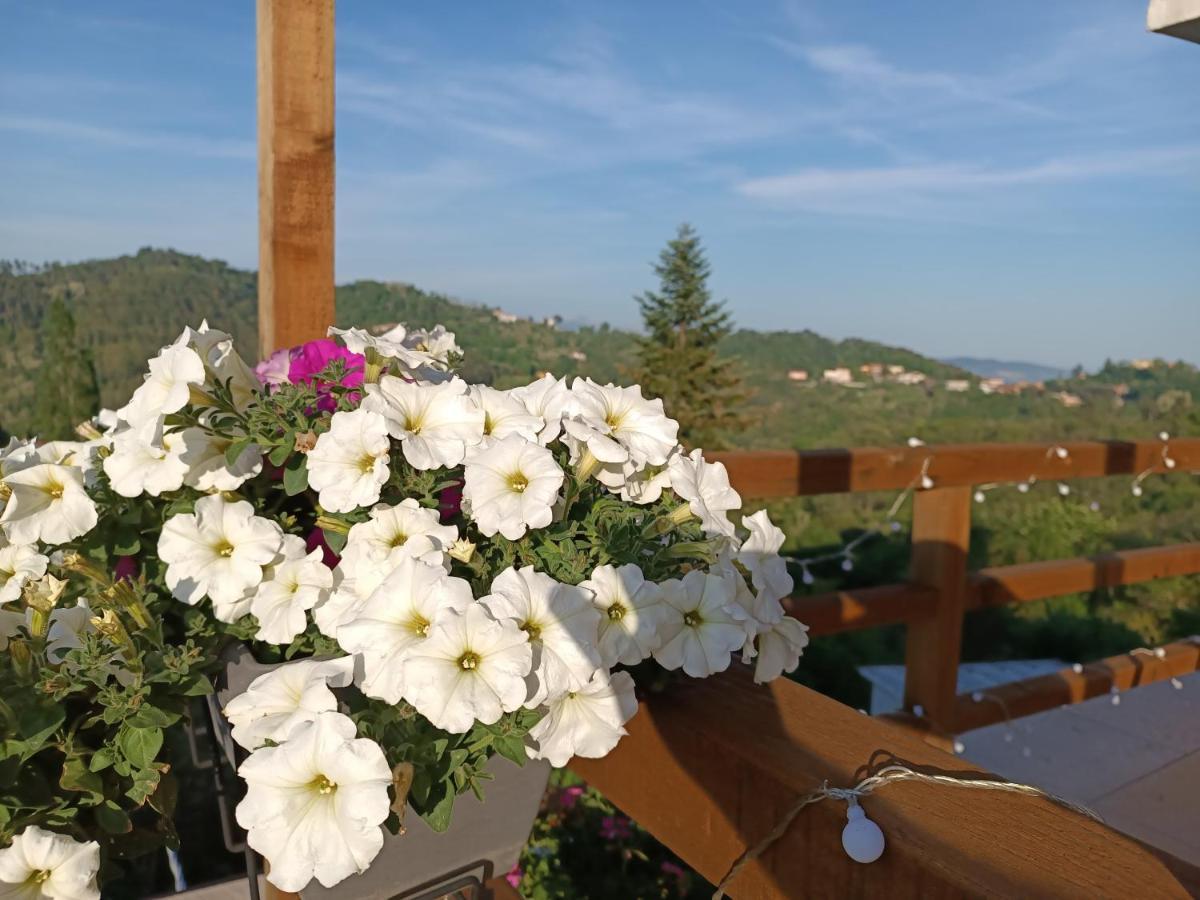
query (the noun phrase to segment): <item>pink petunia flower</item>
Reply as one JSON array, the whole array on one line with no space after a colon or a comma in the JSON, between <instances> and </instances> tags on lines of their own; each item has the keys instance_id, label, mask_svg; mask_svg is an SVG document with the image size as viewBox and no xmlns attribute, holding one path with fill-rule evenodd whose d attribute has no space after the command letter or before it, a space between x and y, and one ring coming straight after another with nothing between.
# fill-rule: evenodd
<instances>
[{"instance_id":1,"label":"pink petunia flower","mask_svg":"<svg viewBox=\"0 0 1200 900\"><path fill-rule=\"evenodd\" d=\"M515 889L519 887L523 877L523 873L518 863L514 863L513 867L509 871L505 876L505 880Z\"/></svg>"}]
</instances>

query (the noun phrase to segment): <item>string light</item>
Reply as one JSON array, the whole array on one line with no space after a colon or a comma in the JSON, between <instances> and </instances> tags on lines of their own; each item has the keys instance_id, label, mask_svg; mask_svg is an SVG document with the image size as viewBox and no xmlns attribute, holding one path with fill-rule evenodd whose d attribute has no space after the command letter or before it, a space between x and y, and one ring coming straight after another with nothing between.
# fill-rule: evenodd
<instances>
[{"instance_id":1,"label":"string light","mask_svg":"<svg viewBox=\"0 0 1200 900\"><path fill-rule=\"evenodd\" d=\"M852 860L865 864L877 861L886 849L886 840L880 828L867 817L860 801L888 784L904 781L916 781L932 785L1013 793L1050 800L1070 810L1099 822L1104 821L1092 810L1032 785L999 780L966 778L917 771L905 765L893 764L884 766L851 788L830 787L826 781L817 789L799 799L788 812L762 840L742 853L734 862L719 883L713 895L713 900L722 900L728 886L745 866L760 856L785 833L802 810L808 806L829 799L847 803L847 823L842 832L843 847Z\"/></svg>"}]
</instances>

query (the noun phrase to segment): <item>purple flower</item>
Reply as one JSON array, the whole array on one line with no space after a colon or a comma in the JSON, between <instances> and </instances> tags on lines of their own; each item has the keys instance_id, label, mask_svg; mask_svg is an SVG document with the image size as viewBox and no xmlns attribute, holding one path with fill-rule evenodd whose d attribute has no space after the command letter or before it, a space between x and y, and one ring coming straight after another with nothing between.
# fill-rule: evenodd
<instances>
[{"instance_id":1,"label":"purple flower","mask_svg":"<svg viewBox=\"0 0 1200 900\"><path fill-rule=\"evenodd\" d=\"M115 580L132 580L138 574L139 566L136 557L132 556L119 556L115 565L113 575Z\"/></svg>"},{"instance_id":2,"label":"purple flower","mask_svg":"<svg viewBox=\"0 0 1200 900\"><path fill-rule=\"evenodd\" d=\"M523 873L519 866L519 863L515 863L505 876L505 880L515 889L519 887L523 877Z\"/></svg>"},{"instance_id":3,"label":"purple flower","mask_svg":"<svg viewBox=\"0 0 1200 900\"><path fill-rule=\"evenodd\" d=\"M601 837L610 841L618 841L628 839L633 835L630 826L630 822L627 818L619 816L606 816L601 819L600 833Z\"/></svg>"},{"instance_id":4,"label":"purple flower","mask_svg":"<svg viewBox=\"0 0 1200 900\"><path fill-rule=\"evenodd\" d=\"M559 807L563 810L570 810L575 807L579 799L584 793L584 788L580 786L571 786L563 789L557 794L557 800Z\"/></svg>"},{"instance_id":5,"label":"purple flower","mask_svg":"<svg viewBox=\"0 0 1200 900\"><path fill-rule=\"evenodd\" d=\"M321 548L323 555L323 561L326 566L331 569L336 567L340 561L340 558L331 548L326 541L322 529L318 528L314 528L309 534L306 539L306 551L310 553L315 549Z\"/></svg>"},{"instance_id":6,"label":"purple flower","mask_svg":"<svg viewBox=\"0 0 1200 900\"><path fill-rule=\"evenodd\" d=\"M267 387L276 387L289 382L292 349L282 349L276 351L268 358L259 362L255 368L255 372L261 382Z\"/></svg>"},{"instance_id":7,"label":"purple flower","mask_svg":"<svg viewBox=\"0 0 1200 900\"><path fill-rule=\"evenodd\" d=\"M310 383L335 359L345 360L346 373L341 382L342 386L353 387L362 385L365 360L362 355L353 353L330 339L320 339L303 344L291 349L288 379L291 383Z\"/></svg>"},{"instance_id":8,"label":"purple flower","mask_svg":"<svg viewBox=\"0 0 1200 900\"><path fill-rule=\"evenodd\" d=\"M463 483L460 481L440 491L438 496L439 502L440 521L444 524L449 522L452 518L460 512L463 493Z\"/></svg>"}]
</instances>

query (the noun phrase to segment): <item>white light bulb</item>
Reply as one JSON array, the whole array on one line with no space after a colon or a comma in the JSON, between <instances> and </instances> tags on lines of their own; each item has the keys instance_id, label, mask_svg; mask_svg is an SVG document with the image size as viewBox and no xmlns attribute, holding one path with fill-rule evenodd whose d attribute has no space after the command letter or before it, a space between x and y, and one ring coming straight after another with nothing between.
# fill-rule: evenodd
<instances>
[{"instance_id":1,"label":"white light bulb","mask_svg":"<svg viewBox=\"0 0 1200 900\"><path fill-rule=\"evenodd\" d=\"M914 436L907 439L907 443L910 448L916 448L924 445L924 441Z\"/></svg>"},{"instance_id":2,"label":"white light bulb","mask_svg":"<svg viewBox=\"0 0 1200 900\"><path fill-rule=\"evenodd\" d=\"M1174 689L1179 690L1183 688L1183 682L1179 679L1173 676L1170 680L1171 685Z\"/></svg>"},{"instance_id":3,"label":"white light bulb","mask_svg":"<svg viewBox=\"0 0 1200 900\"><path fill-rule=\"evenodd\" d=\"M963 742L956 740L953 744L953 750L956 755L961 755L965 750L965 746Z\"/></svg>"},{"instance_id":4,"label":"white light bulb","mask_svg":"<svg viewBox=\"0 0 1200 900\"><path fill-rule=\"evenodd\" d=\"M1065 459L1069 456L1067 449L1061 446L1055 447L1055 453L1059 459Z\"/></svg>"},{"instance_id":5,"label":"white light bulb","mask_svg":"<svg viewBox=\"0 0 1200 900\"><path fill-rule=\"evenodd\" d=\"M814 577L807 567L802 568L802 582L806 585L812 585L816 581Z\"/></svg>"},{"instance_id":6,"label":"white light bulb","mask_svg":"<svg viewBox=\"0 0 1200 900\"><path fill-rule=\"evenodd\" d=\"M841 567L843 571L848 572L852 571L854 567L851 558L847 557L841 562Z\"/></svg>"},{"instance_id":7,"label":"white light bulb","mask_svg":"<svg viewBox=\"0 0 1200 900\"><path fill-rule=\"evenodd\" d=\"M1083 665L1079 663L1072 664L1072 670L1077 674L1083 673Z\"/></svg>"},{"instance_id":8,"label":"white light bulb","mask_svg":"<svg viewBox=\"0 0 1200 900\"><path fill-rule=\"evenodd\" d=\"M982 701L984 697L983 693L979 691L974 691L971 696L973 701L977 703Z\"/></svg>"},{"instance_id":9,"label":"white light bulb","mask_svg":"<svg viewBox=\"0 0 1200 900\"><path fill-rule=\"evenodd\" d=\"M986 498L985 492L981 490L976 490L973 496L975 503L981 503L985 502Z\"/></svg>"},{"instance_id":10,"label":"white light bulb","mask_svg":"<svg viewBox=\"0 0 1200 900\"><path fill-rule=\"evenodd\" d=\"M1167 469L1173 469L1176 465L1176 461L1172 458L1168 457L1164 457L1163 462Z\"/></svg>"},{"instance_id":11,"label":"white light bulb","mask_svg":"<svg viewBox=\"0 0 1200 900\"><path fill-rule=\"evenodd\" d=\"M1089 508L1094 512L1099 512L1101 508L1101 504L1097 501L1093 501L1089 504Z\"/></svg>"},{"instance_id":12,"label":"white light bulb","mask_svg":"<svg viewBox=\"0 0 1200 900\"><path fill-rule=\"evenodd\" d=\"M912 708L912 712L914 716L920 718L924 716L924 707L920 704L915 704Z\"/></svg>"},{"instance_id":13,"label":"white light bulb","mask_svg":"<svg viewBox=\"0 0 1200 900\"><path fill-rule=\"evenodd\" d=\"M852 800L848 809L847 823L842 833L842 844L845 851L854 861L865 864L874 862L883 854L885 847L884 835L878 826L868 818L856 801Z\"/></svg>"},{"instance_id":14,"label":"white light bulb","mask_svg":"<svg viewBox=\"0 0 1200 900\"><path fill-rule=\"evenodd\" d=\"M931 489L934 485L933 479L927 475L923 475L920 482L922 489L926 490Z\"/></svg>"},{"instance_id":15,"label":"white light bulb","mask_svg":"<svg viewBox=\"0 0 1200 900\"><path fill-rule=\"evenodd\" d=\"M1031 484L1027 482L1023 482L1019 484L1018 483L1017 488L1020 493L1028 493Z\"/></svg>"},{"instance_id":16,"label":"white light bulb","mask_svg":"<svg viewBox=\"0 0 1200 900\"><path fill-rule=\"evenodd\" d=\"M892 521L889 523L890 529L893 533L897 533L901 530L902 526L900 522L896 521Z\"/></svg>"},{"instance_id":17,"label":"white light bulb","mask_svg":"<svg viewBox=\"0 0 1200 900\"><path fill-rule=\"evenodd\" d=\"M1157 647L1159 648L1155 648L1153 652L1155 657L1161 659L1165 658L1166 654L1166 650L1162 647Z\"/></svg>"},{"instance_id":18,"label":"white light bulb","mask_svg":"<svg viewBox=\"0 0 1200 900\"><path fill-rule=\"evenodd\" d=\"M1140 485L1134 484L1131 490L1132 495L1136 497L1141 497L1143 493L1143 489Z\"/></svg>"},{"instance_id":19,"label":"white light bulb","mask_svg":"<svg viewBox=\"0 0 1200 900\"><path fill-rule=\"evenodd\" d=\"M1059 495L1066 497L1070 494L1070 486L1064 483L1059 483L1057 487Z\"/></svg>"},{"instance_id":20,"label":"white light bulb","mask_svg":"<svg viewBox=\"0 0 1200 900\"><path fill-rule=\"evenodd\" d=\"M1161 431L1158 436L1160 440L1164 441L1168 441L1170 437L1169 433L1166 431Z\"/></svg>"}]
</instances>

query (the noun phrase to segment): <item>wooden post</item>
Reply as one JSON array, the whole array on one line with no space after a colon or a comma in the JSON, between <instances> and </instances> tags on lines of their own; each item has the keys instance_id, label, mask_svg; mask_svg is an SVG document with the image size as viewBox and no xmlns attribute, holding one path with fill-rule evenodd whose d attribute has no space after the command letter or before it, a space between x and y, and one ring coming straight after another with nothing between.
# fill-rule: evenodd
<instances>
[{"instance_id":1,"label":"wooden post","mask_svg":"<svg viewBox=\"0 0 1200 900\"><path fill-rule=\"evenodd\" d=\"M970 528L972 488L968 486L955 486L917 492L914 497L912 536L913 543L911 581L936 591L937 599L934 617L908 624L906 647L905 707L910 710L919 705L934 729L949 734L954 734L954 712L957 695L957 673L961 652L963 618L966 599L966 568Z\"/></svg>"},{"instance_id":2,"label":"wooden post","mask_svg":"<svg viewBox=\"0 0 1200 900\"><path fill-rule=\"evenodd\" d=\"M257 50L259 186L259 351L264 358L276 349L324 336L334 316L334 0L257 0Z\"/></svg>"}]
</instances>

